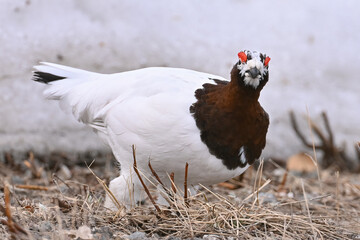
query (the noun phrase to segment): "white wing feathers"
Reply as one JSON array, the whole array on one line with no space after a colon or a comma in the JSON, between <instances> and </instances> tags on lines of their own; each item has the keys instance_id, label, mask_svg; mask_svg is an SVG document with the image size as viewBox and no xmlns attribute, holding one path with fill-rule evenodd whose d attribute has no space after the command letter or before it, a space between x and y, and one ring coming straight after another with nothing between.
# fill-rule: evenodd
<instances>
[{"instance_id":1,"label":"white wing feathers","mask_svg":"<svg viewBox=\"0 0 360 240\"><path fill-rule=\"evenodd\" d=\"M60 100L60 105L65 108L70 106L73 114L77 120L86 124L106 134L106 127L104 123L104 119L108 111L114 106L129 101L134 102L135 99L142 99L139 104L147 98L150 104L152 97L162 95L171 96L171 92L178 97L181 96L188 105L187 108L195 101L194 92L196 89L201 88L204 83L213 83L212 78L223 80L227 80L218 76L185 69L175 68L147 68L114 74L101 74L50 63L41 63L42 65L33 67L38 71L65 78L60 80L47 82L48 88L43 92L47 99ZM169 99L162 99L165 101L172 101ZM176 111L176 105L173 110ZM179 102L178 98L175 102Z\"/></svg>"}]
</instances>

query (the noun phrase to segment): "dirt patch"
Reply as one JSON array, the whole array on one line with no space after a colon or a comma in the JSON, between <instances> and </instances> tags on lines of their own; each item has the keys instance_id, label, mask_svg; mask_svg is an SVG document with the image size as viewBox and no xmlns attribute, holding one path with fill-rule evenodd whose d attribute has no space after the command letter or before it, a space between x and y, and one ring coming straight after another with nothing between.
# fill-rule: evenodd
<instances>
[{"instance_id":1,"label":"dirt patch","mask_svg":"<svg viewBox=\"0 0 360 240\"><path fill-rule=\"evenodd\" d=\"M54 156L40 157L34 156L5 156L0 163L0 204L5 207L4 192L5 188L9 188L11 200L8 204L14 223L27 232L12 231L8 225L9 220L4 212L0 212L0 239L136 239L145 238L156 239L160 238L169 239L199 238L204 239L227 239L236 238L245 239L266 238L277 239L360 239L360 180L358 175L347 173L338 174L329 170L320 172L320 176L298 177L289 172L284 182L285 170L278 166L259 170L249 169L240 183L234 179L231 188L217 185L208 188L202 187L196 195L184 200L183 194L178 194L169 198L170 206L160 206L160 212L156 210L148 199L144 204L133 209L120 209L117 213L107 210L103 206L105 192L102 186L84 163L90 164L94 156L81 155L74 159L66 159L66 153L62 157L56 156L60 160L54 164ZM95 174L107 183L118 174L114 171L113 158L105 155L95 155L96 159L91 168Z\"/></svg>"}]
</instances>

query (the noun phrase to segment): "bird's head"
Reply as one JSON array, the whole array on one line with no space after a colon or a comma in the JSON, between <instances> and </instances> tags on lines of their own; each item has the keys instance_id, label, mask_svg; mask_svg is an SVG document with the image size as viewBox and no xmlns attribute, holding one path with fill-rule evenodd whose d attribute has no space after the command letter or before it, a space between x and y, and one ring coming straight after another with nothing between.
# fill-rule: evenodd
<instances>
[{"instance_id":1,"label":"bird's head","mask_svg":"<svg viewBox=\"0 0 360 240\"><path fill-rule=\"evenodd\" d=\"M241 86L255 90L261 90L268 80L268 67L270 58L264 54L254 51L245 50L238 53L239 61L235 65L231 73L232 77L236 79Z\"/></svg>"}]
</instances>

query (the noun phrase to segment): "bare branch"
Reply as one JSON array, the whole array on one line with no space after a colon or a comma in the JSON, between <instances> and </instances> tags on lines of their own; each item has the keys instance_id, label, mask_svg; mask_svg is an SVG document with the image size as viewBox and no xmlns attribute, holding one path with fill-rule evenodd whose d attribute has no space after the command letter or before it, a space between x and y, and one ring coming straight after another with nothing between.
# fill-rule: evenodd
<instances>
[{"instance_id":1,"label":"bare branch","mask_svg":"<svg viewBox=\"0 0 360 240\"><path fill-rule=\"evenodd\" d=\"M308 142L305 137L299 129L295 116L293 111L290 111L290 116L291 124L296 134L304 145L310 148L313 148L313 144ZM320 148L320 146L315 146L315 148Z\"/></svg>"},{"instance_id":2,"label":"bare branch","mask_svg":"<svg viewBox=\"0 0 360 240\"><path fill-rule=\"evenodd\" d=\"M345 170L354 171L354 164L352 160L348 156L345 151L344 152L345 147L339 147L335 145L333 132L330 126L329 120L327 115L324 111L321 115L325 126L324 127L327 134L325 134L317 124L315 124L313 120L309 118L309 124L311 129L320 141L319 145L315 146L315 149L323 151L323 157L321 162L323 168L327 168L331 166L334 166L340 170ZM300 130L297 124L294 113L291 110L290 115L291 123L295 132L299 138L306 147L313 148L312 144L310 144ZM360 149L358 152L359 160L360 158Z\"/></svg>"},{"instance_id":3,"label":"bare branch","mask_svg":"<svg viewBox=\"0 0 360 240\"><path fill-rule=\"evenodd\" d=\"M309 119L310 125L311 128L318 137L322 143L326 143L328 141L325 136L320 129L313 121L312 119ZM327 144L322 144L324 145L319 145L314 148L316 148L323 149L325 145L329 145Z\"/></svg>"},{"instance_id":4,"label":"bare branch","mask_svg":"<svg viewBox=\"0 0 360 240\"><path fill-rule=\"evenodd\" d=\"M333 145L334 145L334 136L331 128L329 122L328 117L326 113L327 112L322 112L322 116L326 130L327 130L329 138L329 142Z\"/></svg>"}]
</instances>

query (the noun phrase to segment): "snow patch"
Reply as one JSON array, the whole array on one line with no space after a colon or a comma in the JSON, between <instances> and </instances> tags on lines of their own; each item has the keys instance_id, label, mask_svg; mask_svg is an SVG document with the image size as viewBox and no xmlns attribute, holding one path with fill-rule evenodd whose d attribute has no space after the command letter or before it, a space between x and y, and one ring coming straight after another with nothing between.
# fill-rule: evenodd
<instances>
[{"instance_id":1,"label":"snow patch","mask_svg":"<svg viewBox=\"0 0 360 240\"><path fill-rule=\"evenodd\" d=\"M150 66L164 66L188 68L227 77L236 60L238 51L244 48L266 53L272 57L269 69L269 81L261 93L261 103L270 116L271 122L264 156L285 157L303 148L291 129L288 113L292 109L305 116L308 110L311 117L318 117L321 111L326 111L338 142L346 141L349 146L360 138L360 113L358 107L360 100L357 65L360 61L360 17L358 13L360 2L355 0L330 2L325 0L288 2L283 0L237 1L229 0L219 1L209 0L205 6L202 1L157 1L147 2L110 0L102 2L91 0L33 1L4 0L0 9L0 43L2 51L0 58L0 124L0 150L15 150L34 149L40 151L62 150L69 151L79 151L89 149L103 149L104 147L92 132L61 111L55 102L47 101L42 97L43 86L30 80L32 67L40 61L53 62L97 72L110 73Z\"/></svg>"}]
</instances>

